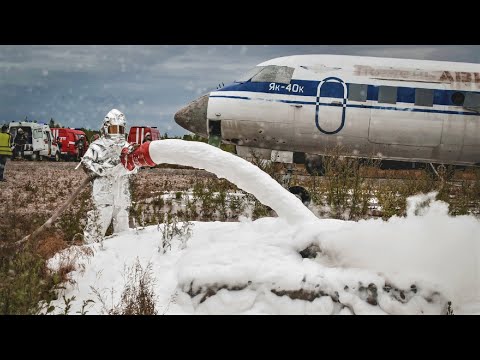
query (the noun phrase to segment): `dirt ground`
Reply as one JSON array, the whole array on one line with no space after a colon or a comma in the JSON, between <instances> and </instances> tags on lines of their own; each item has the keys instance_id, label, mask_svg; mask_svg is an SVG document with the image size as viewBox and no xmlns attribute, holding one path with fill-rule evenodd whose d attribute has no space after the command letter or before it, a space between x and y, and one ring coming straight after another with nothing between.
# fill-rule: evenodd
<instances>
[{"instance_id":1,"label":"dirt ground","mask_svg":"<svg viewBox=\"0 0 480 360\"><path fill-rule=\"evenodd\" d=\"M0 182L0 203L7 204L4 213L0 220L0 241L9 241L16 240L30 233L52 215L55 210L65 202L86 177L81 167L76 170L77 163L72 162L28 161L13 161L7 160L4 176L7 182ZM194 183L216 177L206 171L189 169L155 168L144 168L131 177L133 199L139 200L152 196L149 194L165 191L181 191L192 187ZM91 193L91 186L88 186L76 199L68 211L80 210L83 214L76 214L77 218L86 214Z\"/></svg>"},{"instance_id":2,"label":"dirt ground","mask_svg":"<svg viewBox=\"0 0 480 360\"><path fill-rule=\"evenodd\" d=\"M81 167L75 169L78 163L68 162L55 162L13 161L7 160L4 177L8 180L0 183L0 198L2 202L11 197L15 199L22 198L30 192L35 194L29 194L24 210L30 212L34 210L44 211L48 214L67 199L72 191L87 177ZM167 191L182 191L192 187L193 182L210 178L216 178L216 176L203 170L189 169L155 168L142 168L135 174L131 178L140 193L158 190L168 187Z\"/></svg>"},{"instance_id":3,"label":"dirt ground","mask_svg":"<svg viewBox=\"0 0 480 360\"><path fill-rule=\"evenodd\" d=\"M63 204L84 179L86 175L80 166L77 170L78 163L73 162L29 161L13 161L8 160L6 165L5 174L6 182L0 182L0 202L7 204L7 208L18 214L34 214L50 217L54 210ZM149 198L153 194L165 191L184 191L192 188L197 182L205 182L211 179L218 179L215 175L202 170L183 168L174 168L168 167L143 168L136 174L131 176L132 190L132 200L139 200ZM308 180L306 174L301 168L297 166L295 178L296 182L302 183ZM386 178L397 177L406 171L380 171L379 177ZM86 199L91 188L88 187L82 194ZM0 217L0 226L3 221Z\"/></svg>"},{"instance_id":4,"label":"dirt ground","mask_svg":"<svg viewBox=\"0 0 480 360\"><path fill-rule=\"evenodd\" d=\"M13 161L8 160L6 165L5 174L6 182L0 182L0 203L5 205L3 214L0 218L0 241L15 241L32 232L47 220L70 196L73 191L82 183L86 176L81 167L76 169L78 163L70 162L30 161ZM213 174L201 170L171 166L160 166L160 167L140 169L138 173L131 176L131 183L132 203L139 204L148 202L166 192L179 192L193 189L197 185L201 183L206 184L218 178ZM54 237L70 239L81 230L87 211L92 208L91 197L91 186L88 186L75 200L65 213L55 223L55 228L63 233L56 233ZM379 185L394 178L399 184L404 182L403 171L385 171L377 170L374 182ZM297 166L291 185L301 185L308 188L309 182L316 181L317 185L326 179L307 177L303 168ZM222 187L226 191L235 190L235 186L224 179ZM408 174L411 180L416 178L422 172L410 172ZM467 173L461 173L459 177L467 177Z\"/></svg>"}]
</instances>

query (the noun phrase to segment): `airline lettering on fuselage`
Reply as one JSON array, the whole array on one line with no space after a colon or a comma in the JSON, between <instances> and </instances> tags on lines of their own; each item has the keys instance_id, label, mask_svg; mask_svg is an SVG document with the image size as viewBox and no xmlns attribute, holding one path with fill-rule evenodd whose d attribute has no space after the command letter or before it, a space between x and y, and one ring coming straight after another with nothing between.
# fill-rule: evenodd
<instances>
[{"instance_id":1,"label":"airline lettering on fuselage","mask_svg":"<svg viewBox=\"0 0 480 360\"><path fill-rule=\"evenodd\" d=\"M417 70L419 69L397 69L382 67L375 68L370 66L359 65L355 65L354 75L359 76L364 76L391 79L426 81L448 83L456 82L480 84L480 73L473 72L435 71Z\"/></svg>"},{"instance_id":2,"label":"airline lettering on fuselage","mask_svg":"<svg viewBox=\"0 0 480 360\"><path fill-rule=\"evenodd\" d=\"M286 85L284 84L270 83L269 86L269 91L278 91L285 90L289 92L296 93L303 93L304 91L304 86L301 86L297 84L290 84Z\"/></svg>"}]
</instances>

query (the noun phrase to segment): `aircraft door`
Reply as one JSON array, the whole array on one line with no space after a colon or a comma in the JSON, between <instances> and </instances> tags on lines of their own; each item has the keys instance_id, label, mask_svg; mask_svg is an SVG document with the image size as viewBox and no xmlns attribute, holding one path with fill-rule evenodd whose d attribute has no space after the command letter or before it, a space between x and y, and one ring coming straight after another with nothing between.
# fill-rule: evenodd
<instances>
[{"instance_id":1,"label":"aircraft door","mask_svg":"<svg viewBox=\"0 0 480 360\"><path fill-rule=\"evenodd\" d=\"M315 111L315 123L317 128L322 134L331 135L339 133L345 124L347 93L347 86L340 78L330 77L320 81L317 90L316 104Z\"/></svg>"}]
</instances>

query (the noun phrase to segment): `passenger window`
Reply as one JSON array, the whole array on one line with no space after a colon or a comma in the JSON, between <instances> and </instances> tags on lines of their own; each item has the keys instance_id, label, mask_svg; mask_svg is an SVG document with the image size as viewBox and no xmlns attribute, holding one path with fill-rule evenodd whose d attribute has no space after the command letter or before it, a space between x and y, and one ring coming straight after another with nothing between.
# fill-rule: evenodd
<instances>
[{"instance_id":1,"label":"passenger window","mask_svg":"<svg viewBox=\"0 0 480 360\"><path fill-rule=\"evenodd\" d=\"M385 103L396 104L397 100L397 87L385 86L380 86L379 89L378 102L381 103Z\"/></svg>"},{"instance_id":2,"label":"passenger window","mask_svg":"<svg viewBox=\"0 0 480 360\"><path fill-rule=\"evenodd\" d=\"M465 98L463 106L468 109L471 109L478 112L480 111L480 94L478 93L467 93L465 97Z\"/></svg>"},{"instance_id":3,"label":"passenger window","mask_svg":"<svg viewBox=\"0 0 480 360\"><path fill-rule=\"evenodd\" d=\"M431 89L416 89L415 92L415 105L418 106L425 106L432 107L433 105L433 90Z\"/></svg>"},{"instance_id":4,"label":"passenger window","mask_svg":"<svg viewBox=\"0 0 480 360\"><path fill-rule=\"evenodd\" d=\"M348 91L348 99L354 101L365 102L367 99L367 95L368 85L358 84L349 84Z\"/></svg>"},{"instance_id":5,"label":"passenger window","mask_svg":"<svg viewBox=\"0 0 480 360\"><path fill-rule=\"evenodd\" d=\"M463 105L465 99L465 95L463 93L459 92L456 92L452 94L451 99L454 105L460 106Z\"/></svg>"},{"instance_id":6,"label":"passenger window","mask_svg":"<svg viewBox=\"0 0 480 360\"><path fill-rule=\"evenodd\" d=\"M285 84L289 84L291 80L294 70L295 69L290 67L284 66L276 66L273 65L265 67L251 79L251 82L272 82Z\"/></svg>"}]
</instances>

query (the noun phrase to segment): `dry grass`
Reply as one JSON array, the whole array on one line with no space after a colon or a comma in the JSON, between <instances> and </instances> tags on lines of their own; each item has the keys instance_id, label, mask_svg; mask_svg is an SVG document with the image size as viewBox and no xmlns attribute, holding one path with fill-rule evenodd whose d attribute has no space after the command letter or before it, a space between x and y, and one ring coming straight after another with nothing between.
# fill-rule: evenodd
<instances>
[{"instance_id":1,"label":"dry grass","mask_svg":"<svg viewBox=\"0 0 480 360\"><path fill-rule=\"evenodd\" d=\"M36 242L36 251L43 259L48 259L54 256L55 254L64 249L67 248L68 245L64 240L62 232L56 229L51 232L45 233L39 237Z\"/></svg>"},{"instance_id":2,"label":"dry grass","mask_svg":"<svg viewBox=\"0 0 480 360\"><path fill-rule=\"evenodd\" d=\"M124 287L119 302L111 307L107 305L107 300L100 290L92 287L92 291L96 296L98 301L102 307L102 313L110 315L156 315L158 312L156 308L156 296L153 289L156 281L152 273L152 264L150 261L144 268L140 263L138 257L131 267L124 267ZM113 288L111 294L113 305Z\"/></svg>"}]
</instances>

